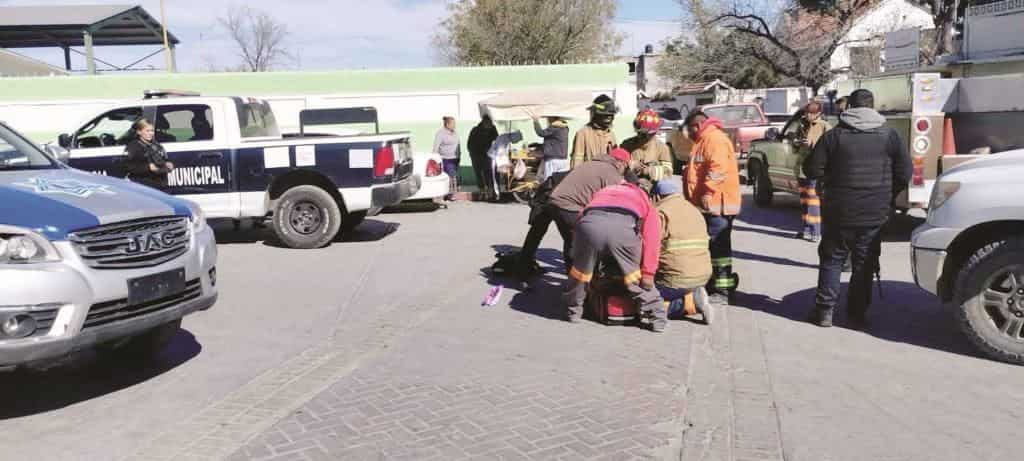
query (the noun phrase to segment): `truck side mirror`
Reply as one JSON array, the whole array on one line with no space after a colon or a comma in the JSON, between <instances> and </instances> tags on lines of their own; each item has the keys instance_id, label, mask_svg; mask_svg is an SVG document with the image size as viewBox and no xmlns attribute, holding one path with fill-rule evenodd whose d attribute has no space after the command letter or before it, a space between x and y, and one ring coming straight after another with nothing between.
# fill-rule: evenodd
<instances>
[{"instance_id":1,"label":"truck side mirror","mask_svg":"<svg viewBox=\"0 0 1024 461\"><path fill-rule=\"evenodd\" d=\"M780 131L777 128L773 127L766 130L764 135L766 140L773 141L777 141L780 139L781 135Z\"/></svg>"},{"instance_id":2,"label":"truck side mirror","mask_svg":"<svg viewBox=\"0 0 1024 461\"><path fill-rule=\"evenodd\" d=\"M58 144L65 149L71 149L71 137L68 133L64 133L59 135L58 140Z\"/></svg>"},{"instance_id":3,"label":"truck side mirror","mask_svg":"<svg viewBox=\"0 0 1024 461\"><path fill-rule=\"evenodd\" d=\"M48 143L43 146L45 151L60 162L66 164L68 164L71 158L70 151L64 147Z\"/></svg>"}]
</instances>

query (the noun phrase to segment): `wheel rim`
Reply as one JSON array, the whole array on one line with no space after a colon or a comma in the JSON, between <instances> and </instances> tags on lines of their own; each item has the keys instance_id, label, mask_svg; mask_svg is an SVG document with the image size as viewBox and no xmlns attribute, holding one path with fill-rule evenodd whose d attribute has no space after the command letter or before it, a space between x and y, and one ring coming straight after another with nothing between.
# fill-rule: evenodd
<instances>
[{"instance_id":1,"label":"wheel rim","mask_svg":"<svg viewBox=\"0 0 1024 461\"><path fill-rule=\"evenodd\" d=\"M984 286L986 287L982 295L982 304L984 312L994 328L1001 334L1009 339L1016 341L1024 341L1024 266L1016 265L999 271L989 277Z\"/></svg>"},{"instance_id":2,"label":"wheel rim","mask_svg":"<svg viewBox=\"0 0 1024 461\"><path fill-rule=\"evenodd\" d=\"M289 223L292 229L297 233L303 235L309 235L318 231L323 223L323 212L320 207L310 201L296 202L292 207L289 214Z\"/></svg>"}]
</instances>

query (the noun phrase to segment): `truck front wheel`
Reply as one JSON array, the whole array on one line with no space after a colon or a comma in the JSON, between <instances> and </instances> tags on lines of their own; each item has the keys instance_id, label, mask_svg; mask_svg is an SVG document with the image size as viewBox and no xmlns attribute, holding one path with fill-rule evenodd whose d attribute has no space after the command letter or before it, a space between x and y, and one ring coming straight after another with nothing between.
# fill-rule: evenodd
<instances>
[{"instance_id":1,"label":"truck front wheel","mask_svg":"<svg viewBox=\"0 0 1024 461\"><path fill-rule=\"evenodd\" d=\"M760 160L752 159L749 163L748 169L749 179L753 181L753 192L755 204L761 207L769 207L773 200L774 190L768 175L767 166L763 164Z\"/></svg>"},{"instance_id":2,"label":"truck front wheel","mask_svg":"<svg viewBox=\"0 0 1024 461\"><path fill-rule=\"evenodd\" d=\"M341 213L339 205L328 192L316 186L302 185L287 190L278 200L273 212L273 228L280 241L289 248L304 249L311 249L324 247L334 239L341 227Z\"/></svg>"},{"instance_id":3,"label":"truck front wheel","mask_svg":"<svg viewBox=\"0 0 1024 461\"><path fill-rule=\"evenodd\" d=\"M1009 238L986 246L975 252L961 271L957 279L955 299L959 307L958 311L961 327L972 342L988 356L1011 363L1024 364L1024 238Z\"/></svg>"}]
</instances>

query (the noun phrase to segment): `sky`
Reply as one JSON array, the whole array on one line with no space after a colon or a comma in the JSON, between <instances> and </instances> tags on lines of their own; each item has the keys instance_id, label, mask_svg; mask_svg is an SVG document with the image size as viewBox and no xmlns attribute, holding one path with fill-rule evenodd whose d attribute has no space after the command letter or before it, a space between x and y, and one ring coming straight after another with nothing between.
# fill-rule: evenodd
<instances>
[{"instance_id":1,"label":"sky","mask_svg":"<svg viewBox=\"0 0 1024 461\"><path fill-rule=\"evenodd\" d=\"M437 25L446 15L445 0L248 0L243 3L269 13L287 25L289 32L289 48L296 51L296 62L291 66L306 70L377 68L410 68L436 65L437 60L429 45ZM233 5L244 2L228 0L166 0L168 29L181 40L176 53L179 71L203 71L213 66L224 67L235 63L234 46L216 21ZM678 20L681 10L675 0L620 0L616 27L625 37L619 55L640 55L646 43L655 44L678 34L680 27ZM160 0L0 0L0 6L96 4L140 5L160 21ZM126 65L160 48L140 46L136 47L97 47L97 57L118 65ZM13 50L63 68L63 52L57 48ZM142 64L163 68L163 58L159 55ZM73 54L72 64L75 70L85 68L84 59Z\"/></svg>"}]
</instances>

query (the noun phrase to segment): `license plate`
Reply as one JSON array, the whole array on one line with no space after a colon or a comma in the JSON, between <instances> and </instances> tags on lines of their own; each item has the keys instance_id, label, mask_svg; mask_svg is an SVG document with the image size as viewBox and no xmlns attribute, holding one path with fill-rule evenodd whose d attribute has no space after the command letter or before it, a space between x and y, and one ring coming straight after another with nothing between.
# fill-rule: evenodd
<instances>
[{"instance_id":1,"label":"license plate","mask_svg":"<svg viewBox=\"0 0 1024 461\"><path fill-rule=\"evenodd\" d=\"M128 280L129 293L128 300L130 305L138 305L173 296L184 291L186 286L185 273L185 269L180 269Z\"/></svg>"}]
</instances>

